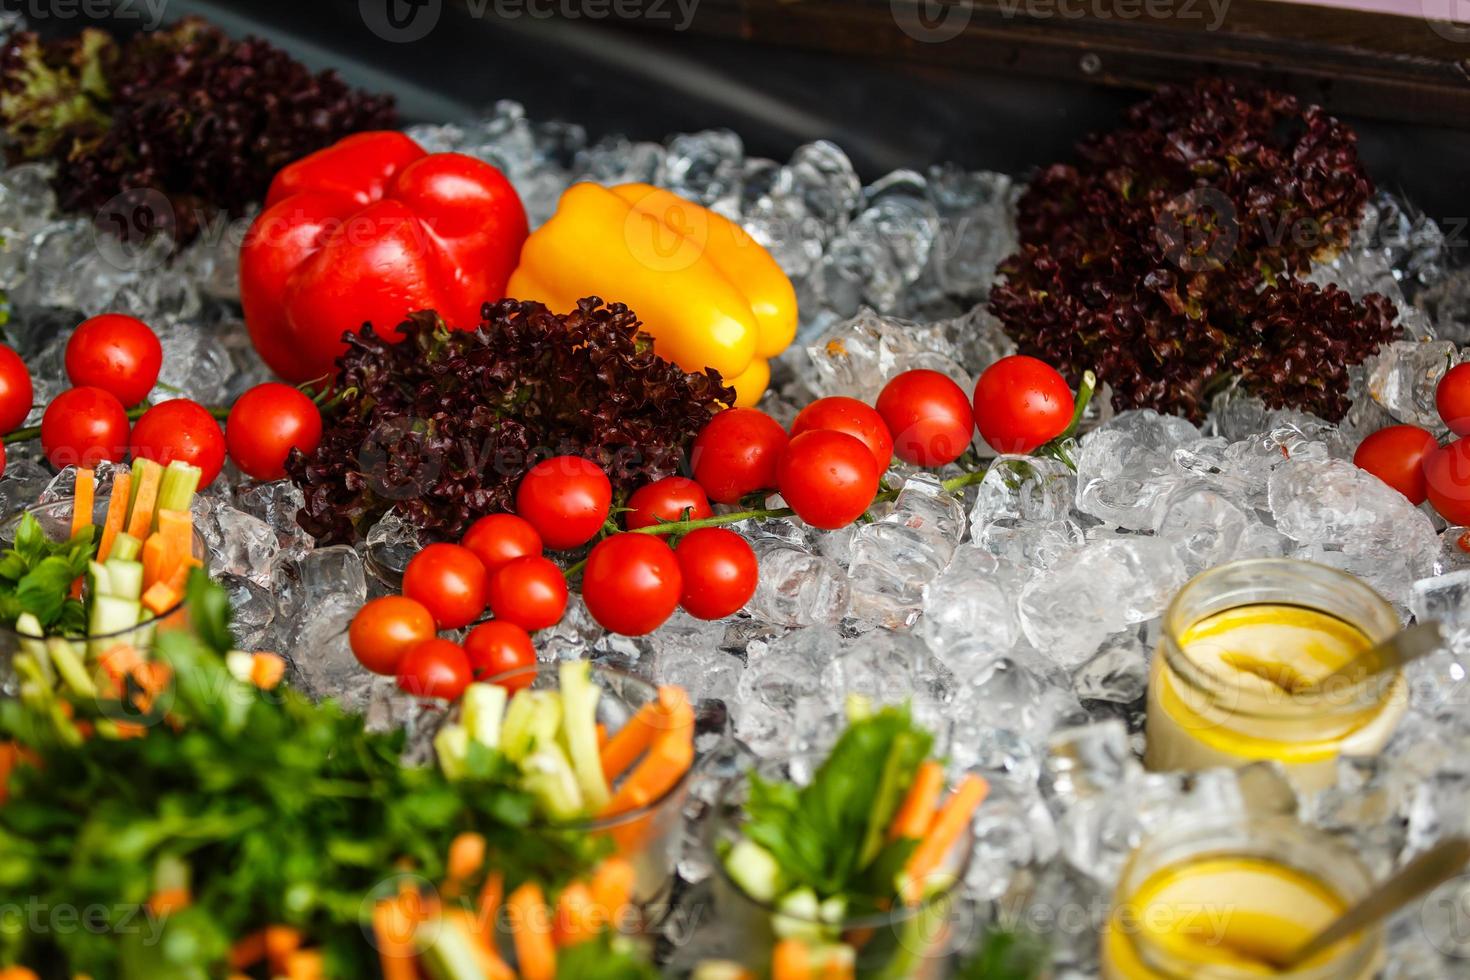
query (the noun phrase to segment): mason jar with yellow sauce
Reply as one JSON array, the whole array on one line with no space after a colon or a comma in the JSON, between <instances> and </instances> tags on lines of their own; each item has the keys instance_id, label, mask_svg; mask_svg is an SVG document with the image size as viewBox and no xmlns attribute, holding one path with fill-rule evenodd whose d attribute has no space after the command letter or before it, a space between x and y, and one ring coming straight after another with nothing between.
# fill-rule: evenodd
<instances>
[{"instance_id":1,"label":"mason jar with yellow sauce","mask_svg":"<svg viewBox=\"0 0 1470 980\"><path fill-rule=\"evenodd\" d=\"M1284 958L1323 929L1372 889L1372 878L1355 854L1326 834L1283 816L1180 822L1143 841L1124 868L1101 943L1104 980L1241 980L1263 976L1301 980L1365 980L1375 974L1383 961L1382 928L1367 929L1346 939L1299 967L1282 969Z\"/></svg>"},{"instance_id":2,"label":"mason jar with yellow sauce","mask_svg":"<svg viewBox=\"0 0 1470 980\"><path fill-rule=\"evenodd\" d=\"M1298 789L1313 791L1333 784L1338 756L1378 754L1408 707L1407 683L1399 670L1389 670L1349 682L1318 685L1328 674L1399 630L1401 621L1389 603L1363 582L1334 568L1288 559L1258 559L1229 563L1199 574L1180 591L1163 617L1161 642L1152 665L1148 691L1145 764L1152 770L1190 770L1274 760L1282 763Z\"/></svg>"}]
</instances>

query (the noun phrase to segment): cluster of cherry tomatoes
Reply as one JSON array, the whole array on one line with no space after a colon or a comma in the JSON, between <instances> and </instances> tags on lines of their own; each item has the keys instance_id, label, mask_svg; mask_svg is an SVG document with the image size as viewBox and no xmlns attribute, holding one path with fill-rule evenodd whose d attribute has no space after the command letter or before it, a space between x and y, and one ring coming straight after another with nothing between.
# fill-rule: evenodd
<instances>
[{"instance_id":1,"label":"cluster of cherry tomatoes","mask_svg":"<svg viewBox=\"0 0 1470 980\"><path fill-rule=\"evenodd\" d=\"M200 467L202 485L208 485L220 473L227 452L246 475L266 480L283 478L285 459L293 447L310 452L321 439L322 421L315 403L298 389L272 382L251 388L231 407L224 432L211 410L187 398L171 399L130 414L129 407L142 405L157 383L163 360L163 349L155 332L139 319L121 314L103 314L84 321L68 340L63 361L72 387L57 395L45 408L39 434L43 451L52 465L94 467L103 460L120 461L129 455L165 464L177 459ZM0 432L10 433L22 424L30 411L34 392L30 375L21 358L9 347L0 347ZM3 474L4 458L0 450L0 470Z\"/></svg>"},{"instance_id":2,"label":"cluster of cherry tomatoes","mask_svg":"<svg viewBox=\"0 0 1470 980\"><path fill-rule=\"evenodd\" d=\"M1445 446L1440 446L1435 436L1423 428L1406 424L1390 426L1370 435L1359 445L1354 457L1355 463L1401 493L1417 506L1427 500L1444 519L1454 525L1470 525L1470 437L1470 383L1470 362L1452 367L1444 376L1436 388L1436 408L1442 420L1456 438Z\"/></svg>"},{"instance_id":3,"label":"cluster of cherry tomatoes","mask_svg":"<svg viewBox=\"0 0 1470 980\"><path fill-rule=\"evenodd\" d=\"M531 633L560 622L568 600L566 574L543 553L578 548L597 538L582 567L582 595L590 615L606 629L625 635L644 635L660 627L678 607L701 619L719 620L741 610L756 590L758 570L755 554L743 537L723 527L701 525L714 517L712 503L731 505L775 491L810 526L832 530L852 523L871 506L893 455L918 466L937 467L957 460L970 447L975 428L998 452L1029 453L1068 429L1075 409L1073 395L1059 374L1036 359L1011 356L988 368L971 396L941 372L907 371L888 382L873 407L850 397L820 398L801 411L788 431L757 409L734 408L718 413L694 439L689 463L693 478L669 476L635 489L620 512L623 529L614 522L612 483L594 462L571 455L545 460L528 471L516 491L516 513L487 515L473 524L458 543L431 543L410 560L400 595L372 600L357 614L348 634L353 651L367 670L396 677L401 688L421 696L456 699L468 684L535 662ZM438 635L475 624L460 645Z\"/></svg>"}]
</instances>

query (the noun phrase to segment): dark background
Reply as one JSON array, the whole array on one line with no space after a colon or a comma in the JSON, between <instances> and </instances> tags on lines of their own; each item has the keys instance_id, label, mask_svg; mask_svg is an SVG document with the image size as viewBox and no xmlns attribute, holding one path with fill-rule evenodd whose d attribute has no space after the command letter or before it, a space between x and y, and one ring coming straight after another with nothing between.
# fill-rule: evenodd
<instances>
[{"instance_id":1,"label":"dark background","mask_svg":"<svg viewBox=\"0 0 1470 980\"><path fill-rule=\"evenodd\" d=\"M437 21L422 39L395 43L370 30L359 5L396 3L405 17L410 0L253 0L163 0L166 21L192 12L204 15L232 33L264 36L315 67L335 67L356 85L395 93L406 119L444 121L474 114L502 97L522 102L532 119L561 118L583 124L593 139L613 131L656 141L673 132L727 126L742 135L748 153L784 159L796 145L818 138L832 139L847 151L865 180L899 167L918 168L949 159L973 167L1019 173L1069 155L1069 146L1086 131L1107 126L1139 95L1123 54L1109 84L1016 71L1014 51L980 49L963 65L913 58L853 55L740 38L741 26L718 23L730 0L704 0L692 31L595 19L471 16L465 0L416 0L440 4ZM1432 216L1445 222L1470 213L1465 191L1470 165L1470 132L1447 125L1386 119L1401 107L1409 117L1435 119L1440 102L1417 104L1414 92L1377 98L1372 119L1335 106L1331 67L1298 84L1292 76L1292 32L1315 29L1283 21L1281 38L1247 72L1293 85L1309 98L1320 97L1359 128L1363 157L1379 185L1402 192ZM1449 53L1470 56L1470 34L1458 46L1435 37L1424 22L1399 17L1405 37L1417 42L1421 34ZM147 0L111 0L118 13L108 26L125 31L139 27ZM45 33L68 33L91 21L75 15L32 20ZM1324 24L1341 23L1336 12L1305 7ZM1425 59L1403 58L1407 70Z\"/></svg>"}]
</instances>

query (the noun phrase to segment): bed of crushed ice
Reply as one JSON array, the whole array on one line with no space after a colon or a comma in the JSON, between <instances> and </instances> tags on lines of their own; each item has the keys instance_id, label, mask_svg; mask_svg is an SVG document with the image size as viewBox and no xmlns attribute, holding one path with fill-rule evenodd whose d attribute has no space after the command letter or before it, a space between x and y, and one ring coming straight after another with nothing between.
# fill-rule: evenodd
<instances>
[{"instance_id":1,"label":"bed of crushed ice","mask_svg":"<svg viewBox=\"0 0 1470 980\"><path fill-rule=\"evenodd\" d=\"M999 465L961 500L940 495L934 475L900 470L889 475L904 491L869 523L828 534L782 519L741 526L760 556L760 587L745 613L711 624L680 615L640 640L604 635L575 597L566 619L537 642L543 658L594 656L723 703L744 750L761 757L822 744L835 732L847 693L911 700L956 766L982 770L995 788L981 815L966 908L979 919L1001 914L1052 937L1060 977L1096 974L1096 930L1124 856L1142 832L1165 821L1244 805L1240 779L1223 771L1190 777L1144 774L1138 761L1147 666L1166 601L1195 572L1232 558L1292 554L1363 575L1404 612L1446 620L1455 648L1414 666L1413 706L1381 758L1343 763L1338 787L1298 803L1305 817L1350 839L1381 873L1444 833L1470 830L1470 715L1464 678L1470 659L1470 560L1460 534L1350 464L1361 436L1394 419L1436 428L1432 385L1470 337L1470 279L1440 229L1386 193L1378 195L1354 247L1313 274L1359 293L1377 289L1398 300L1409 333L1357 373L1355 407L1340 427L1298 412L1272 412L1237 391L1219 397L1205 427L1144 411L1112 415L1104 392L1075 453L1077 472L1041 459L1024 471ZM474 121L411 130L428 149L464 151L492 161L514 180L536 225L571 180L653 181L738 219L798 282L803 326L763 407L785 423L810 398L841 393L871 399L894 372L923 365L967 382L1010 346L982 305L997 264L1014 246L1012 177L945 166L892 173L864 187L841 149L825 141L802 146L786 164L745 156L739 136L725 130L677 135L660 144L609 138L591 145L578 125L528 122L518 105L504 101ZM234 254L245 222L217 226L178 255L163 246L124 249L81 217L59 215L39 166L0 171L0 284L13 304L6 332L33 369L40 404L63 386L62 345L81 316L112 310L141 315L162 333L165 389L218 405L264 377L234 305ZM301 497L288 483L253 484L229 469L199 504L214 566L235 599L243 644L289 653L300 684L367 709L376 723L426 726L422 709L356 667L344 628L365 597L384 592L415 546L414 534L390 515L357 547L315 547L292 519ZM1470 965L1470 876L1395 920L1387 977L1464 976ZM29 449L13 447L0 498L5 511L69 490L70 473L54 477ZM681 869L696 890L707 869L693 847Z\"/></svg>"}]
</instances>

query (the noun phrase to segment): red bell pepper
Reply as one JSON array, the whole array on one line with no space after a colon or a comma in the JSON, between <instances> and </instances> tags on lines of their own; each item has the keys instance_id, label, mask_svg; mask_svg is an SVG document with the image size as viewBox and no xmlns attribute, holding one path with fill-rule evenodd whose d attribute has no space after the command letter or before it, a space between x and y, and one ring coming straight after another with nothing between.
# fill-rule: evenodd
<instances>
[{"instance_id":1,"label":"red bell pepper","mask_svg":"<svg viewBox=\"0 0 1470 980\"><path fill-rule=\"evenodd\" d=\"M513 187L495 167L459 153L428 153L402 133L384 131L355 134L287 166L274 177L263 210L245 238L240 257L240 290L246 321L254 346L271 369L285 379L299 383L327 376L344 348L343 333L370 321L381 335L396 340L393 328L413 311L435 309L451 326L469 329L478 324L481 303L500 299L528 232L525 211Z\"/></svg>"}]
</instances>

